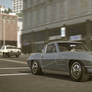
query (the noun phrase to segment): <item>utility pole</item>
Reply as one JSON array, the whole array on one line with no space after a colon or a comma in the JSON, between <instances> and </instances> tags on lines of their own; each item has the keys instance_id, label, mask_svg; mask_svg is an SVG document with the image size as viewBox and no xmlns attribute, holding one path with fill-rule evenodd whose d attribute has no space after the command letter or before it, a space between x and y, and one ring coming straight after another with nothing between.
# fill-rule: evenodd
<instances>
[{"instance_id":1,"label":"utility pole","mask_svg":"<svg viewBox=\"0 0 92 92\"><path fill-rule=\"evenodd\" d=\"M3 15L3 45L5 45L5 19Z\"/></svg>"}]
</instances>

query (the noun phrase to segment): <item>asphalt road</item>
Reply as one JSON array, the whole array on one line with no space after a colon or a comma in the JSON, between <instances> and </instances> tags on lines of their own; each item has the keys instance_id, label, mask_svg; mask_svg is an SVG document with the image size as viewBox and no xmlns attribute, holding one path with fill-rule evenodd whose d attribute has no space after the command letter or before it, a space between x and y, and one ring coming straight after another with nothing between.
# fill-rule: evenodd
<instances>
[{"instance_id":1,"label":"asphalt road","mask_svg":"<svg viewBox=\"0 0 92 92\"><path fill-rule=\"evenodd\" d=\"M68 76L59 75L45 74L41 76L32 75L29 68L27 66L26 61L21 58L0 58L0 92L92 92L92 77L89 81L85 82L75 82L71 80Z\"/></svg>"}]
</instances>

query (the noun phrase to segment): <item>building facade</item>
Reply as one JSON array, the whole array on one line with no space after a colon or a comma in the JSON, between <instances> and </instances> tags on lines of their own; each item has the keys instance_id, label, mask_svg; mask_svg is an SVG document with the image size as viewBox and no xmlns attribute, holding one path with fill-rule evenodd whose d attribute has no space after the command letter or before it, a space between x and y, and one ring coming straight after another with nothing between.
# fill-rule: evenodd
<instances>
[{"instance_id":1,"label":"building facade","mask_svg":"<svg viewBox=\"0 0 92 92\"><path fill-rule=\"evenodd\" d=\"M23 0L12 0L12 4L13 12L16 13L20 13L23 9Z\"/></svg>"},{"instance_id":2,"label":"building facade","mask_svg":"<svg viewBox=\"0 0 92 92\"><path fill-rule=\"evenodd\" d=\"M3 14L5 10L8 11L8 8L6 8L2 6L0 6L0 15L2 13Z\"/></svg>"},{"instance_id":3,"label":"building facade","mask_svg":"<svg viewBox=\"0 0 92 92\"><path fill-rule=\"evenodd\" d=\"M0 14L0 47L3 45L17 45L17 16L10 15L4 14Z\"/></svg>"},{"instance_id":4,"label":"building facade","mask_svg":"<svg viewBox=\"0 0 92 92\"><path fill-rule=\"evenodd\" d=\"M69 40L76 40L81 41L87 44L88 47L91 51L92 49L92 0L24 0L24 21L22 39L22 44L25 49L29 46L30 50L28 48L27 50L31 52L31 51L34 52L39 51L40 48L41 50L42 43L43 45L45 41L49 39L48 38L52 36L61 35L61 28L64 27L66 28L66 39Z\"/></svg>"}]
</instances>

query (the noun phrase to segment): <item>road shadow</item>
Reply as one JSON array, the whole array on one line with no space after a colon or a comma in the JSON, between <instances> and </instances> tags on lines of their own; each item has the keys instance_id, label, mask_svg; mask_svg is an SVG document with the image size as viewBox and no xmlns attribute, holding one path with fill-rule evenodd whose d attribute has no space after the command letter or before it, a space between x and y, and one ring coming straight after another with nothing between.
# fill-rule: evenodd
<instances>
[{"instance_id":1,"label":"road shadow","mask_svg":"<svg viewBox=\"0 0 92 92\"><path fill-rule=\"evenodd\" d=\"M40 75L36 75L34 76L39 76L51 78L63 80L69 80L70 82L71 78L70 77L66 75L54 74L45 73ZM30 73L31 75L31 71L29 70L22 70L18 72L21 73Z\"/></svg>"},{"instance_id":2,"label":"road shadow","mask_svg":"<svg viewBox=\"0 0 92 92\"><path fill-rule=\"evenodd\" d=\"M75 81L73 81L70 76L67 75L61 75L61 74L44 74L42 75L43 77L48 77L48 78L55 78L55 79L59 79L59 80L67 80L67 81L72 81L72 82L75 82ZM92 82L92 76L89 77L89 79L87 81L83 81L83 82ZM76 81L77 82L77 81Z\"/></svg>"},{"instance_id":3,"label":"road shadow","mask_svg":"<svg viewBox=\"0 0 92 92\"><path fill-rule=\"evenodd\" d=\"M67 75L55 74L44 73L40 75L34 75L39 77L40 76L47 78L45 77L52 78L60 80L65 80L74 82L76 81L74 81L70 78L71 77ZM21 73L30 73L31 75L31 71L29 70L22 70L18 72ZM87 82L91 81L89 82L92 82L92 76L90 76L88 80L88 81L84 81Z\"/></svg>"},{"instance_id":4,"label":"road shadow","mask_svg":"<svg viewBox=\"0 0 92 92\"><path fill-rule=\"evenodd\" d=\"M48 73L44 74L41 76L45 77L57 79L62 80L66 80L71 81L71 78L70 77L66 75L56 74L46 74Z\"/></svg>"},{"instance_id":5,"label":"road shadow","mask_svg":"<svg viewBox=\"0 0 92 92\"><path fill-rule=\"evenodd\" d=\"M92 82L92 76L90 76L88 81Z\"/></svg>"}]
</instances>

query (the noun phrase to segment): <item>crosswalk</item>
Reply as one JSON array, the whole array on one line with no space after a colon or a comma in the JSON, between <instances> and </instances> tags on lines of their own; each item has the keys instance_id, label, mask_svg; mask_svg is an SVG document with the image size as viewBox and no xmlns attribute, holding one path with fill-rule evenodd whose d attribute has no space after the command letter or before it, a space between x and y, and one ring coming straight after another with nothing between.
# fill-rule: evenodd
<instances>
[{"instance_id":1,"label":"crosswalk","mask_svg":"<svg viewBox=\"0 0 92 92\"><path fill-rule=\"evenodd\" d=\"M9 62L22 64L27 64L26 60L25 62L23 61L14 60L6 59L0 59L0 61L4 61Z\"/></svg>"},{"instance_id":2,"label":"crosswalk","mask_svg":"<svg viewBox=\"0 0 92 92\"><path fill-rule=\"evenodd\" d=\"M23 65L27 64L25 60L25 62L23 61L21 61L9 59L5 58L7 59L0 59L1 63L3 60L3 64L5 62L9 62L9 65L11 63L21 64L21 67L17 66L13 67L5 66L2 67L1 65L0 70L0 77L14 76L21 76L30 75L32 73L28 72L23 72L25 71L30 71L29 67ZM20 72L21 70L22 72ZM14 64L14 65L15 65L16 64Z\"/></svg>"},{"instance_id":3,"label":"crosswalk","mask_svg":"<svg viewBox=\"0 0 92 92\"><path fill-rule=\"evenodd\" d=\"M30 75L32 73L16 73L14 74L0 74L0 77L4 77L11 76L21 76L26 75Z\"/></svg>"},{"instance_id":4,"label":"crosswalk","mask_svg":"<svg viewBox=\"0 0 92 92\"><path fill-rule=\"evenodd\" d=\"M3 68L0 68L0 77L15 76L19 76L30 75L32 73L28 72L23 73L19 72L21 69L22 72L26 71L30 71L29 67L7 67ZM9 72L9 71L13 71L14 72ZM8 70L8 74L7 72ZM2 71L4 72L1 72ZM17 71L17 72L16 73L16 71Z\"/></svg>"},{"instance_id":5,"label":"crosswalk","mask_svg":"<svg viewBox=\"0 0 92 92\"><path fill-rule=\"evenodd\" d=\"M8 67L6 68L0 68L0 70L7 70L8 68L8 70L12 69L12 70L16 69L20 70L18 69L29 69L29 67Z\"/></svg>"}]
</instances>

